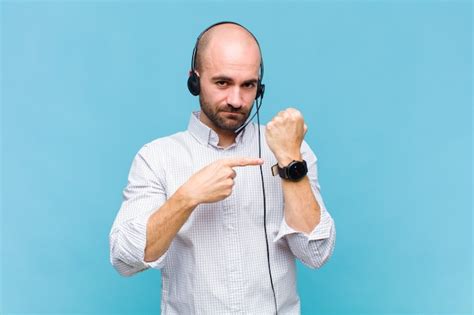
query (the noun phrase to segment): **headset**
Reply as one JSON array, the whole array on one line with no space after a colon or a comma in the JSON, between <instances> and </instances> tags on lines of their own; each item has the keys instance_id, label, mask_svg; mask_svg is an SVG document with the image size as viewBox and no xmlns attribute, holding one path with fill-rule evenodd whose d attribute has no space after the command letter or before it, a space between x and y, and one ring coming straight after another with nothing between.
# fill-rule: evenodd
<instances>
[{"instance_id":1,"label":"headset","mask_svg":"<svg viewBox=\"0 0 474 315\"><path fill-rule=\"evenodd\" d=\"M203 35L209 30L219 25L226 24L231 24L236 25L241 27L245 30L253 37L256 42L258 46L261 58L260 66L259 77L257 84L257 91L255 99L257 100L260 96L262 99L265 91L265 86L262 82L264 71L264 67L263 58L259 43L256 37L246 28L238 23L229 21L222 21L214 24L210 26L200 33L197 39L193 50L191 62L191 72L187 82L188 89L192 95L196 96L200 94L200 79L196 72L196 61L199 43Z\"/></svg>"},{"instance_id":2,"label":"headset","mask_svg":"<svg viewBox=\"0 0 474 315\"><path fill-rule=\"evenodd\" d=\"M264 73L264 68L263 57L259 43L256 37L245 27L238 23L230 21L222 21L211 25L201 32L197 38L192 54L190 75L187 82L188 89L192 95L196 96L200 94L200 79L196 72L196 60L199 47L199 43L203 35L212 28L224 24L231 24L239 26L248 32L255 40L259 49L260 55L260 66L259 75L257 83L257 90L255 99L256 107L256 113L251 117L241 126L235 131L236 134L240 133L253 119L257 115L258 143L259 158L262 158L261 149L261 137L259 112L265 91L265 86L262 82ZM271 287L273 294L275 310L275 314L278 315L278 307L271 269L270 260L269 247L266 219L266 200L265 189L262 165L259 165L260 171L263 197L264 215L264 228L266 244L268 269L269 273Z\"/></svg>"}]
</instances>

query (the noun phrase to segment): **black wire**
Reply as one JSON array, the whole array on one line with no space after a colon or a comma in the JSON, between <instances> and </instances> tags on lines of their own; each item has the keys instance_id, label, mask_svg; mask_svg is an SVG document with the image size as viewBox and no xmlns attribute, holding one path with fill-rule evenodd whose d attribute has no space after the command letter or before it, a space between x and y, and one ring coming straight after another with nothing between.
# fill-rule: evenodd
<instances>
[{"instance_id":1,"label":"black wire","mask_svg":"<svg viewBox=\"0 0 474 315\"><path fill-rule=\"evenodd\" d=\"M262 189L263 195L264 217L264 228L266 244L268 268L271 286L273 294L275 310L275 314L278 315L278 309L275 290L273 280L270 261L270 255L266 221L266 198L264 181L263 170L262 165L259 165L261 178ZM260 97L260 105L257 99L257 113L256 111L257 118L258 140L258 144L259 158L262 159L261 146L261 135L260 128L259 109L263 100Z\"/></svg>"},{"instance_id":2,"label":"black wire","mask_svg":"<svg viewBox=\"0 0 474 315\"><path fill-rule=\"evenodd\" d=\"M236 130L235 131L236 134L240 133L248 124L252 122L253 118L259 113L260 106L261 107L262 100L260 97L260 104L257 99L255 102L256 102L256 112L240 127ZM260 140L260 132L259 134L259 142Z\"/></svg>"}]
</instances>

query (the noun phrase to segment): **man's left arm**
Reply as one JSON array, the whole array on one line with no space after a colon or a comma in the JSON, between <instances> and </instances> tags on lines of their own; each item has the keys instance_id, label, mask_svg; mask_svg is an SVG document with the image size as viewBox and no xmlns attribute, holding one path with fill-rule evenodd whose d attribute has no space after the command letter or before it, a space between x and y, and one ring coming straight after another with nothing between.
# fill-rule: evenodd
<instances>
[{"instance_id":1,"label":"man's left arm","mask_svg":"<svg viewBox=\"0 0 474 315\"><path fill-rule=\"evenodd\" d=\"M307 163L309 173L299 181L291 181L282 179L282 185L284 196L284 218L275 242L285 236L293 254L309 267L319 268L326 262L333 252L336 234L334 222L325 207L320 194L317 174L316 157L303 139L307 129L302 116L300 112L291 108L281 112L267 124L266 133L267 143L274 154L280 167L286 166L294 160L300 161L304 159Z\"/></svg>"}]
</instances>

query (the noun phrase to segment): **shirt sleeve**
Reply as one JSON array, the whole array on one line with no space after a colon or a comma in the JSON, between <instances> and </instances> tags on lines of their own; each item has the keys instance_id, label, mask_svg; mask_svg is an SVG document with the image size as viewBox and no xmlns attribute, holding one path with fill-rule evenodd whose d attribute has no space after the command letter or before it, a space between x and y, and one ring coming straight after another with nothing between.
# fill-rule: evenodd
<instances>
[{"instance_id":1,"label":"shirt sleeve","mask_svg":"<svg viewBox=\"0 0 474 315\"><path fill-rule=\"evenodd\" d=\"M148 220L152 213L160 207L166 200L166 192L162 183L164 176L152 168L152 151L145 145L137 154L134 159L129 174L128 183L123 193L123 199L121 207L116 217L110 232L109 238L110 244L110 260L115 269L123 276L131 276L138 272L151 268L159 269L163 267L166 256L166 252L154 262L144 262L144 256L146 241L146 232Z\"/></svg>"},{"instance_id":2,"label":"shirt sleeve","mask_svg":"<svg viewBox=\"0 0 474 315\"><path fill-rule=\"evenodd\" d=\"M321 209L321 215L319 224L309 234L298 231L290 227L283 216L279 231L273 242L277 242L283 238L287 240L289 247L293 254L307 266L313 268L320 268L331 256L335 247L336 231L334 221L325 206L320 193L320 186L318 181L317 166L317 158L306 143L307 142L303 142L302 147L302 151L303 159L307 162L308 168L308 176L310 181L313 193Z\"/></svg>"}]
</instances>

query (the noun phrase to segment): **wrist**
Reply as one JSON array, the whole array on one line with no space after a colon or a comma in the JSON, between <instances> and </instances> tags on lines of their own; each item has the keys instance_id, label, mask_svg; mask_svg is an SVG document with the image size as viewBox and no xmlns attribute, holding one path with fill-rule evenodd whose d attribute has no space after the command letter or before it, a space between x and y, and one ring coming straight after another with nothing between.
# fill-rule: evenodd
<instances>
[{"instance_id":1,"label":"wrist","mask_svg":"<svg viewBox=\"0 0 474 315\"><path fill-rule=\"evenodd\" d=\"M299 151L298 153L288 154L284 154L277 156L276 156L278 164L281 167L285 167L289 165L292 161L300 161L303 159L301 154Z\"/></svg>"},{"instance_id":2,"label":"wrist","mask_svg":"<svg viewBox=\"0 0 474 315\"><path fill-rule=\"evenodd\" d=\"M192 210L197 207L200 203L200 201L196 198L191 195L193 194L189 194L186 189L182 185L175 193L175 194L171 197L176 199L181 203L182 203L184 207L189 209Z\"/></svg>"}]
</instances>

